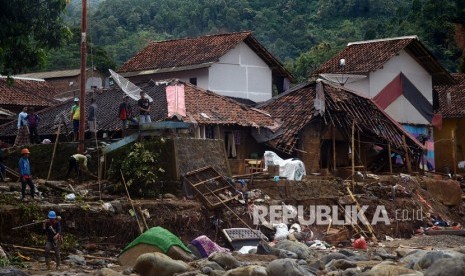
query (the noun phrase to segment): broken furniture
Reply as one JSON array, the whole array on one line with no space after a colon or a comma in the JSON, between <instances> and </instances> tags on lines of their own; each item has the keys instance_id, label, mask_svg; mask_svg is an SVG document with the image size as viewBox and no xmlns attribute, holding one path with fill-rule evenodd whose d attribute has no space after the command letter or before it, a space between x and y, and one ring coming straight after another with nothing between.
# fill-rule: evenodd
<instances>
[{"instance_id":1,"label":"broken furniture","mask_svg":"<svg viewBox=\"0 0 465 276\"><path fill-rule=\"evenodd\" d=\"M248 174L252 173L259 172L263 171L263 161L260 159L244 159L245 173Z\"/></svg>"},{"instance_id":2,"label":"broken furniture","mask_svg":"<svg viewBox=\"0 0 465 276\"><path fill-rule=\"evenodd\" d=\"M196 194L205 205L210 209L215 209L221 207L225 204L235 199L235 188L229 183L225 177L221 175L211 166L207 166L193 171L191 171L184 175L183 178L190 186L196 193Z\"/></svg>"},{"instance_id":3,"label":"broken furniture","mask_svg":"<svg viewBox=\"0 0 465 276\"><path fill-rule=\"evenodd\" d=\"M236 251L240 249L244 246L257 246L260 241L263 240L268 241L268 238L259 230L254 230L247 228L231 228L227 229L222 230L225 237L229 243Z\"/></svg>"}]
</instances>

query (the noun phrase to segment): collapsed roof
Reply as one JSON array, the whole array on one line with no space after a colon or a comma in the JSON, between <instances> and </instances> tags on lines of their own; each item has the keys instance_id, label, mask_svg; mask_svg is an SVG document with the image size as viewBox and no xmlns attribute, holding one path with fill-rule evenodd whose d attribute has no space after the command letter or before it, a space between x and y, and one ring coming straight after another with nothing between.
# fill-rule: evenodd
<instances>
[{"instance_id":1,"label":"collapsed roof","mask_svg":"<svg viewBox=\"0 0 465 276\"><path fill-rule=\"evenodd\" d=\"M423 146L382 110L371 100L341 86L325 81L302 83L282 94L280 94L257 107L268 112L277 120L281 121L280 135L266 142L272 147L289 154L295 150L301 132L305 126L317 121L323 122L325 126L334 125L349 141L351 136L352 122L364 137L369 137L374 143L385 144L390 143L393 148L400 152L404 152L402 136L406 137L407 146L415 150L421 150ZM319 94L317 85L322 85Z\"/></svg>"},{"instance_id":2,"label":"collapsed roof","mask_svg":"<svg viewBox=\"0 0 465 276\"><path fill-rule=\"evenodd\" d=\"M228 98L209 91L204 90L191 84L176 80L165 82L157 82L151 81L141 84L140 88L151 97L154 99L151 110L151 117L153 121L160 121L173 119L168 117L168 112L166 92L166 87L172 84L184 85L185 102L186 112L186 117L175 116L177 120L203 125L211 124L224 125L233 125L258 128L263 127L273 127L274 121L268 113L252 108ZM114 87L106 91L94 93L94 97L97 105L97 122L99 131L116 131L121 129L121 123L118 117L119 106L122 101L124 93L119 87ZM70 100L37 112L41 119L38 131L40 135L51 135L56 134L58 125L61 121L65 122L70 131L72 128L69 118L73 101ZM15 136L17 132L16 120L0 126L0 136ZM130 103L132 107L134 114L138 116L137 103L135 100L130 99ZM86 106L90 105L90 97L86 97L87 101ZM62 127L60 132L65 133L66 129Z\"/></svg>"}]
</instances>

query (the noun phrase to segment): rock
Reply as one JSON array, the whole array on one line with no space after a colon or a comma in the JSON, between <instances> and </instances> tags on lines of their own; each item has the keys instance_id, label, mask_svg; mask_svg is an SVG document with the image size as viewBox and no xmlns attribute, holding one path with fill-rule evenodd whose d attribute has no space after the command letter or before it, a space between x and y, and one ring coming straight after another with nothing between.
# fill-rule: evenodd
<instances>
[{"instance_id":1,"label":"rock","mask_svg":"<svg viewBox=\"0 0 465 276\"><path fill-rule=\"evenodd\" d=\"M118 272L108 268L103 268L98 272L97 276L120 276L125 275Z\"/></svg>"},{"instance_id":2,"label":"rock","mask_svg":"<svg viewBox=\"0 0 465 276\"><path fill-rule=\"evenodd\" d=\"M439 276L460 275L465 275L465 262L464 258L443 258L438 260L425 271L424 274L426 276Z\"/></svg>"},{"instance_id":3,"label":"rock","mask_svg":"<svg viewBox=\"0 0 465 276\"><path fill-rule=\"evenodd\" d=\"M326 263L326 268L333 271L336 270L345 270L348 268L352 268L357 267L357 264L351 261L344 259L332 259L327 265Z\"/></svg>"},{"instance_id":4,"label":"rock","mask_svg":"<svg viewBox=\"0 0 465 276\"><path fill-rule=\"evenodd\" d=\"M211 267L205 266L207 267L202 267L201 270L201 272L208 275L212 273L213 269Z\"/></svg>"},{"instance_id":5,"label":"rock","mask_svg":"<svg viewBox=\"0 0 465 276\"><path fill-rule=\"evenodd\" d=\"M274 252L278 257L283 259L286 258L298 259L298 254L290 251L279 249L275 249Z\"/></svg>"},{"instance_id":6,"label":"rock","mask_svg":"<svg viewBox=\"0 0 465 276\"><path fill-rule=\"evenodd\" d=\"M396 249L395 252L396 253L398 257L402 258L411 253L417 250L417 249L408 248L404 248L400 247Z\"/></svg>"},{"instance_id":7,"label":"rock","mask_svg":"<svg viewBox=\"0 0 465 276\"><path fill-rule=\"evenodd\" d=\"M187 272L174 274L177 276L206 276L209 274L204 274L199 271L191 271Z\"/></svg>"},{"instance_id":8,"label":"rock","mask_svg":"<svg viewBox=\"0 0 465 276\"><path fill-rule=\"evenodd\" d=\"M150 276L154 275L161 276L170 276L176 273L181 273L185 272L190 268L187 264L182 261L174 260L168 256L162 253L158 252L152 253L144 253L138 257L134 266L134 270L143 276Z\"/></svg>"},{"instance_id":9,"label":"rock","mask_svg":"<svg viewBox=\"0 0 465 276\"><path fill-rule=\"evenodd\" d=\"M416 250L414 251L413 251L404 257L400 259L400 263L401 262L406 264L414 262L415 263L429 251L425 250Z\"/></svg>"},{"instance_id":10,"label":"rock","mask_svg":"<svg viewBox=\"0 0 465 276\"><path fill-rule=\"evenodd\" d=\"M322 257L320 260L326 265L328 263L332 260L337 259L347 259L347 258L344 254L338 253L331 253L327 255Z\"/></svg>"},{"instance_id":11,"label":"rock","mask_svg":"<svg viewBox=\"0 0 465 276\"><path fill-rule=\"evenodd\" d=\"M240 267L227 271L223 276L266 276L268 275L265 267L256 265L250 265L252 266L248 266Z\"/></svg>"},{"instance_id":12,"label":"rock","mask_svg":"<svg viewBox=\"0 0 465 276\"><path fill-rule=\"evenodd\" d=\"M25 272L15 268L11 268L9 269L0 269L0 276L28 276L29 274Z\"/></svg>"},{"instance_id":13,"label":"rock","mask_svg":"<svg viewBox=\"0 0 465 276\"><path fill-rule=\"evenodd\" d=\"M384 260L388 259L395 260L397 259L397 255L395 254L391 254L387 253L385 249L381 248L376 248L374 252L375 255L379 256Z\"/></svg>"},{"instance_id":14,"label":"rock","mask_svg":"<svg viewBox=\"0 0 465 276\"><path fill-rule=\"evenodd\" d=\"M266 269L267 275L270 276L309 276L313 275L313 274L300 267L294 259L279 259L273 261L269 263Z\"/></svg>"},{"instance_id":15,"label":"rock","mask_svg":"<svg viewBox=\"0 0 465 276\"><path fill-rule=\"evenodd\" d=\"M400 275L407 274L410 276L414 276L416 275L421 276L422 274L423 273L417 271L406 268L405 267L391 264L383 263L376 265L370 270L366 273L366 275L375 276L383 276Z\"/></svg>"},{"instance_id":16,"label":"rock","mask_svg":"<svg viewBox=\"0 0 465 276\"><path fill-rule=\"evenodd\" d=\"M348 257L354 256L357 255L356 253L351 250L347 249L340 249L338 253L342 254Z\"/></svg>"},{"instance_id":17,"label":"rock","mask_svg":"<svg viewBox=\"0 0 465 276\"><path fill-rule=\"evenodd\" d=\"M68 260L70 263L82 266L85 266L86 264L85 258L81 256L77 255L69 255L68 258Z\"/></svg>"},{"instance_id":18,"label":"rock","mask_svg":"<svg viewBox=\"0 0 465 276\"><path fill-rule=\"evenodd\" d=\"M438 251L430 251L432 252L428 252L416 262L413 268L418 271L423 270L428 268L436 261L443 258L450 258L450 256L443 253L444 252Z\"/></svg>"},{"instance_id":19,"label":"rock","mask_svg":"<svg viewBox=\"0 0 465 276\"><path fill-rule=\"evenodd\" d=\"M306 259L308 258L310 254L310 250L307 245L304 244L296 241L285 240L278 242L275 246L275 248L290 251L297 254L298 258L301 259Z\"/></svg>"},{"instance_id":20,"label":"rock","mask_svg":"<svg viewBox=\"0 0 465 276\"><path fill-rule=\"evenodd\" d=\"M204 260L203 260L198 263L199 265L202 269L207 267L212 269L213 270L217 270L224 271L224 269L217 263L213 261L210 261L206 259Z\"/></svg>"},{"instance_id":21,"label":"rock","mask_svg":"<svg viewBox=\"0 0 465 276\"><path fill-rule=\"evenodd\" d=\"M213 254L212 254L208 259L217 263L226 270L227 270L239 267L240 266L240 262L237 260L231 255L227 253L218 252Z\"/></svg>"},{"instance_id":22,"label":"rock","mask_svg":"<svg viewBox=\"0 0 465 276\"><path fill-rule=\"evenodd\" d=\"M124 269L122 273L125 275L131 275L132 271L132 267Z\"/></svg>"},{"instance_id":23,"label":"rock","mask_svg":"<svg viewBox=\"0 0 465 276\"><path fill-rule=\"evenodd\" d=\"M165 193L167 194L163 194L163 198L166 199L176 199L178 198L174 195L170 193Z\"/></svg>"}]
</instances>

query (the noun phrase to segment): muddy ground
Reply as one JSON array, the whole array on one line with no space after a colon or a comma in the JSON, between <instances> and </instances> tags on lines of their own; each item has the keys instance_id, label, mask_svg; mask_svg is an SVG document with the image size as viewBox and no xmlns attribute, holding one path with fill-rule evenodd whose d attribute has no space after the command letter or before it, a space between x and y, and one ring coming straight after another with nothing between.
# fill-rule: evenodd
<instances>
[{"instance_id":1,"label":"muddy ground","mask_svg":"<svg viewBox=\"0 0 465 276\"><path fill-rule=\"evenodd\" d=\"M130 213L132 206L125 193L116 194L110 191L114 184L104 181L90 181L80 184L74 181L55 181L50 183L37 179L43 198L40 200L18 201L20 183L14 182L0 183L0 233L1 245L9 257L11 265L24 269L33 275L51 275L45 269L43 253L34 250L43 248L45 238L38 224L17 229L13 228L44 219L49 210L53 209L61 216L65 240L62 246L62 259L65 260L62 270L68 271L69 275L84 275L91 274L103 267L112 267L118 270L125 270L117 265L116 258L125 246L140 234L138 223ZM373 227L378 242L385 248L394 248L400 245L417 247L434 246L439 249L465 244L465 238L455 236L451 238L444 236L413 236L419 227L427 227L431 222L429 215L434 214L449 222L455 222L465 225L465 206L463 202L453 206L446 205L427 191L425 182L432 181L433 177L406 177L387 176L366 177L349 186L359 204L373 206L384 205L391 220L391 225L380 224ZM199 200L182 198L182 194L167 194L159 198L132 198L135 209L146 209L148 214L145 224L149 227L162 226L178 236L186 244L196 237L206 235L224 247L229 247L221 233L221 228L245 227L241 220L252 226L250 212L247 206L235 201L230 205L234 213L227 209L209 210ZM257 198L255 204L271 205L284 203L296 206L352 204L344 182L338 178L308 176L301 182L282 181L278 184L265 177L256 179L248 185L250 190L257 189L268 196ZM332 234L344 229L349 233L345 240L337 240L332 245L339 247L350 247L350 238L361 229L368 233L369 229L363 225L359 228L347 226L331 226ZM394 218L397 209L416 211L420 209L422 216L399 220ZM310 226L317 239L325 239L328 226ZM85 255L85 265L76 265L76 261L67 261L69 255ZM394 200L392 196L392 186L400 183L405 189L405 193L398 194ZM73 191L77 197L71 201L66 199L66 195ZM386 241L386 236L393 237L395 241ZM373 214L370 208L367 212L367 218ZM113 209L107 207L110 202ZM141 218L140 225L145 225ZM371 243L375 248L378 243Z\"/></svg>"}]
</instances>

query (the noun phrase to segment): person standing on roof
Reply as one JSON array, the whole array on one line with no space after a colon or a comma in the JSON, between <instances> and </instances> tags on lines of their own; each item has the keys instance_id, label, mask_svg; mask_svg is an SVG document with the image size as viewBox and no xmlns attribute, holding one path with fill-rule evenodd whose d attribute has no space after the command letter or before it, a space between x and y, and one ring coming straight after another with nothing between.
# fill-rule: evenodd
<instances>
[{"instance_id":1,"label":"person standing on roof","mask_svg":"<svg viewBox=\"0 0 465 276\"><path fill-rule=\"evenodd\" d=\"M30 188L30 193L32 198L34 199L35 191L35 187L33 182L32 181L30 166L30 163L28 158L30 153L28 149L24 147L21 151L22 156L19 160L18 167L19 165L20 178L22 186L22 190L21 191L22 195L21 199L25 201L26 191L27 184Z\"/></svg>"},{"instance_id":2,"label":"person standing on roof","mask_svg":"<svg viewBox=\"0 0 465 276\"><path fill-rule=\"evenodd\" d=\"M45 246L45 259L48 270L52 269L51 268L49 255L51 250L54 250L55 254L56 269L58 269L61 263L60 248L60 244L62 241L62 233L61 228L60 217L57 217L55 211L49 211L48 215L48 219L43 223L43 230L45 231L47 238Z\"/></svg>"},{"instance_id":3,"label":"person standing on roof","mask_svg":"<svg viewBox=\"0 0 465 276\"><path fill-rule=\"evenodd\" d=\"M91 98L91 104L89 105L88 112L88 121L89 131L95 135L94 137L96 138L97 133L96 116L97 109L97 105L95 101L95 98Z\"/></svg>"},{"instance_id":4,"label":"person standing on roof","mask_svg":"<svg viewBox=\"0 0 465 276\"><path fill-rule=\"evenodd\" d=\"M26 119L29 129L29 134L30 142L31 144L35 143L39 143L41 142L40 137L38 133L38 124L40 120L39 116L38 115L34 113L34 109L35 108L31 107L28 109L29 113L25 119Z\"/></svg>"},{"instance_id":5,"label":"person standing on roof","mask_svg":"<svg viewBox=\"0 0 465 276\"><path fill-rule=\"evenodd\" d=\"M142 124L151 122L150 113L150 104L149 100L145 97L145 92L141 91L140 94L140 98L138 101L138 105L140 113L140 123Z\"/></svg>"},{"instance_id":6,"label":"person standing on roof","mask_svg":"<svg viewBox=\"0 0 465 276\"><path fill-rule=\"evenodd\" d=\"M82 179L82 173L84 172L94 177L94 178L98 178L88 170L88 163L91 159L91 155L87 154L88 155L79 154L75 154L70 157L68 171L67 170L66 178L68 178L72 170L74 169L80 182Z\"/></svg>"},{"instance_id":7,"label":"person standing on roof","mask_svg":"<svg viewBox=\"0 0 465 276\"><path fill-rule=\"evenodd\" d=\"M70 120L72 121L73 129L73 141L77 141L78 139L79 123L80 117L80 113L79 98L74 98L74 105L72 106Z\"/></svg>"},{"instance_id":8,"label":"person standing on roof","mask_svg":"<svg viewBox=\"0 0 465 276\"><path fill-rule=\"evenodd\" d=\"M124 137L128 125L128 121L130 121L133 123L137 123L137 122L133 117L132 108L129 102L129 96L124 94L123 98L123 102L120 104L119 109L118 117L119 117L122 123L122 137Z\"/></svg>"},{"instance_id":9,"label":"person standing on roof","mask_svg":"<svg viewBox=\"0 0 465 276\"><path fill-rule=\"evenodd\" d=\"M24 106L23 111L19 113L18 118L18 124L17 122L18 131L17 135L15 139L14 146L26 146L30 144L29 137L29 131L28 129L26 117L27 117L28 113L27 114L28 108Z\"/></svg>"}]
</instances>

